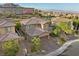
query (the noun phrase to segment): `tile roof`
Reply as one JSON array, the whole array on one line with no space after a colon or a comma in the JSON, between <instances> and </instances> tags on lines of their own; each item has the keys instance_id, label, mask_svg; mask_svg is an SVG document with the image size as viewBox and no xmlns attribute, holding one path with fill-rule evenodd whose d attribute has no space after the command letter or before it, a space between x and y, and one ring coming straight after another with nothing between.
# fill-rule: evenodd
<instances>
[{"instance_id":1,"label":"tile roof","mask_svg":"<svg viewBox=\"0 0 79 59\"><path fill-rule=\"evenodd\" d=\"M3 35L0 35L0 41L7 41L8 40L20 38L17 34L18 33L9 32L11 33L7 33Z\"/></svg>"},{"instance_id":2,"label":"tile roof","mask_svg":"<svg viewBox=\"0 0 79 59\"><path fill-rule=\"evenodd\" d=\"M48 33L48 32L42 29L38 28L34 28L30 29L26 29L26 33L30 36L40 36L41 34Z\"/></svg>"},{"instance_id":3,"label":"tile roof","mask_svg":"<svg viewBox=\"0 0 79 59\"><path fill-rule=\"evenodd\" d=\"M22 19L20 22L21 24L26 25L26 23L31 19Z\"/></svg>"},{"instance_id":4,"label":"tile roof","mask_svg":"<svg viewBox=\"0 0 79 59\"><path fill-rule=\"evenodd\" d=\"M11 3L7 3L0 5L0 6L6 8L4 7L8 8L19 7L19 5Z\"/></svg>"},{"instance_id":5,"label":"tile roof","mask_svg":"<svg viewBox=\"0 0 79 59\"><path fill-rule=\"evenodd\" d=\"M10 26L14 26L16 25L12 22L8 20L0 20L0 27L6 27Z\"/></svg>"},{"instance_id":6,"label":"tile roof","mask_svg":"<svg viewBox=\"0 0 79 59\"><path fill-rule=\"evenodd\" d=\"M32 17L32 18L21 21L21 23L25 25L34 24L43 24L48 22L49 21L41 18L36 17Z\"/></svg>"}]
</instances>

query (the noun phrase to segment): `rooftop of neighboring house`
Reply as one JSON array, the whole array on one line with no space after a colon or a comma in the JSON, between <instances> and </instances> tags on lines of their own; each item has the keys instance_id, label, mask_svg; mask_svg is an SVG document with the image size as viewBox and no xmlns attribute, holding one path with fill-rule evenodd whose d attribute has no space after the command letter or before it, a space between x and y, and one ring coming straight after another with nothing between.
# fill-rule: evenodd
<instances>
[{"instance_id":1,"label":"rooftop of neighboring house","mask_svg":"<svg viewBox=\"0 0 79 59\"><path fill-rule=\"evenodd\" d=\"M0 35L0 41L5 41L13 39L16 39L21 38L16 34L18 33L8 32L10 33L5 33L7 34Z\"/></svg>"},{"instance_id":2,"label":"rooftop of neighboring house","mask_svg":"<svg viewBox=\"0 0 79 59\"><path fill-rule=\"evenodd\" d=\"M2 19L1 21L0 19L0 27L4 27L15 26L15 23L11 21L6 19Z\"/></svg>"},{"instance_id":3,"label":"rooftop of neighboring house","mask_svg":"<svg viewBox=\"0 0 79 59\"><path fill-rule=\"evenodd\" d=\"M43 33L47 33L48 35L48 32L42 29L38 28L33 28L31 29L26 29L27 34L32 37L33 36L40 36L40 38L43 34L46 35Z\"/></svg>"},{"instance_id":4,"label":"rooftop of neighboring house","mask_svg":"<svg viewBox=\"0 0 79 59\"><path fill-rule=\"evenodd\" d=\"M34 8L27 8L23 9L23 14L30 14L34 12Z\"/></svg>"},{"instance_id":5,"label":"rooftop of neighboring house","mask_svg":"<svg viewBox=\"0 0 79 59\"><path fill-rule=\"evenodd\" d=\"M31 17L31 18L21 21L21 24L27 25L32 24L44 24L50 21L48 20L46 20L42 18L36 17Z\"/></svg>"},{"instance_id":6,"label":"rooftop of neighboring house","mask_svg":"<svg viewBox=\"0 0 79 59\"><path fill-rule=\"evenodd\" d=\"M72 19L65 18L61 17L54 17L56 18L52 18L51 21L52 22L58 23L59 22L68 22L72 20Z\"/></svg>"},{"instance_id":7,"label":"rooftop of neighboring house","mask_svg":"<svg viewBox=\"0 0 79 59\"><path fill-rule=\"evenodd\" d=\"M5 7L3 8L8 7L6 8L10 7L8 8L12 7L10 8L17 7L21 7L19 5L11 3L6 3L1 5L0 6L1 7Z\"/></svg>"}]
</instances>

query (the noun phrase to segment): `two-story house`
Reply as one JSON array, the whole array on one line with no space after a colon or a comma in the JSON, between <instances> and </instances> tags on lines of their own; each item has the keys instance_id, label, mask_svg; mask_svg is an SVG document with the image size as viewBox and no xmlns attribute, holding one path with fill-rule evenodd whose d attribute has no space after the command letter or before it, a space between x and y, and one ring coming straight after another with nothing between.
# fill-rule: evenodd
<instances>
[{"instance_id":1,"label":"two-story house","mask_svg":"<svg viewBox=\"0 0 79 59\"><path fill-rule=\"evenodd\" d=\"M32 18L21 21L21 24L25 25L25 27L29 29L32 28L40 28L44 30L47 30L48 27L50 22L48 21L50 20L41 19L43 18L32 17Z\"/></svg>"},{"instance_id":2,"label":"two-story house","mask_svg":"<svg viewBox=\"0 0 79 59\"><path fill-rule=\"evenodd\" d=\"M15 24L8 20L1 20L0 23L0 34L5 34L9 32L14 32L15 34Z\"/></svg>"},{"instance_id":3,"label":"two-story house","mask_svg":"<svg viewBox=\"0 0 79 59\"><path fill-rule=\"evenodd\" d=\"M4 19L6 20L3 19L1 20L0 21L0 42L12 39L19 39L20 38L15 31L15 23L11 22L13 21L8 20Z\"/></svg>"},{"instance_id":4,"label":"two-story house","mask_svg":"<svg viewBox=\"0 0 79 59\"><path fill-rule=\"evenodd\" d=\"M28 34L26 36L30 38L30 37L37 36L42 37L47 36L48 38L49 34L48 30L49 24L50 22L47 20L41 18L33 17L32 18L21 21L22 26L23 24L22 29L25 29L23 31Z\"/></svg>"}]
</instances>

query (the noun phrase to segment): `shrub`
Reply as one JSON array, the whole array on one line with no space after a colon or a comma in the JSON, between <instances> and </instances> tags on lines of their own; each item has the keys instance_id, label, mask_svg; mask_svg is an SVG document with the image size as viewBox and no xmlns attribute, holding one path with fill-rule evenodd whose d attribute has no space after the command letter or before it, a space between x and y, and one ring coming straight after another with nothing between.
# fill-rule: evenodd
<instances>
[{"instance_id":1,"label":"shrub","mask_svg":"<svg viewBox=\"0 0 79 59\"><path fill-rule=\"evenodd\" d=\"M4 42L2 45L4 55L11 56L17 55L16 54L19 50L19 44L17 43L15 42L17 41L11 40Z\"/></svg>"},{"instance_id":2,"label":"shrub","mask_svg":"<svg viewBox=\"0 0 79 59\"><path fill-rule=\"evenodd\" d=\"M79 26L79 19L77 19L73 21L73 25L75 30L78 30Z\"/></svg>"},{"instance_id":3,"label":"shrub","mask_svg":"<svg viewBox=\"0 0 79 59\"><path fill-rule=\"evenodd\" d=\"M59 24L58 22L58 27L59 27L67 34L72 34L72 32L71 27L67 24L69 23L64 22L60 22Z\"/></svg>"},{"instance_id":4,"label":"shrub","mask_svg":"<svg viewBox=\"0 0 79 59\"><path fill-rule=\"evenodd\" d=\"M52 36L59 36L61 31L61 29L57 26L55 26L52 30L50 34Z\"/></svg>"},{"instance_id":5,"label":"shrub","mask_svg":"<svg viewBox=\"0 0 79 59\"><path fill-rule=\"evenodd\" d=\"M16 29L18 29L19 30L21 26L21 24L18 20L16 23L16 27L15 25Z\"/></svg>"},{"instance_id":6,"label":"shrub","mask_svg":"<svg viewBox=\"0 0 79 59\"><path fill-rule=\"evenodd\" d=\"M40 42L41 44L40 39L39 37L33 37L32 40L32 45L31 52L36 52L40 51L41 46Z\"/></svg>"}]
</instances>

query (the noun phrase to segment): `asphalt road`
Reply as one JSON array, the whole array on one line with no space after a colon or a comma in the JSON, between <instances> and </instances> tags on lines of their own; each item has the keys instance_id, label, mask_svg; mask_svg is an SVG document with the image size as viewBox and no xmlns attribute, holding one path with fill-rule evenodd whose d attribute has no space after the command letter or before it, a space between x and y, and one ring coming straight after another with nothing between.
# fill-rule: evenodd
<instances>
[{"instance_id":1,"label":"asphalt road","mask_svg":"<svg viewBox=\"0 0 79 59\"><path fill-rule=\"evenodd\" d=\"M57 56L61 54L61 55L68 55L68 54L62 54L65 53L64 51L69 51L70 54L70 51L73 52L71 53L70 56L72 53L74 53L73 51L75 51L77 49L77 47L76 48L72 48L72 47L70 49L68 49L70 46L74 46L72 44L74 44L74 42L79 42L79 39L75 39L75 40L68 41L59 48L57 50L53 51L51 53L47 54L47 56ZM71 51L70 49L75 49ZM78 46L79 44L75 45ZM70 51L69 50L70 50ZM77 52L76 53L77 53Z\"/></svg>"},{"instance_id":2,"label":"asphalt road","mask_svg":"<svg viewBox=\"0 0 79 59\"><path fill-rule=\"evenodd\" d=\"M74 42L76 43L71 44L71 46L64 52L59 56L79 56L79 42Z\"/></svg>"}]
</instances>

